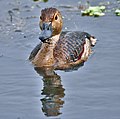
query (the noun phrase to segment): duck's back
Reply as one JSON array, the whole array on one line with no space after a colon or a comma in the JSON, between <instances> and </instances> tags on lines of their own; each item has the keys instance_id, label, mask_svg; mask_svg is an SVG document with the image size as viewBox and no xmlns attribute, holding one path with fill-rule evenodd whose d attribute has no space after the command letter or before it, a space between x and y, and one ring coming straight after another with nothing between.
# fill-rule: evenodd
<instances>
[{"instance_id":1,"label":"duck's back","mask_svg":"<svg viewBox=\"0 0 120 119\"><path fill-rule=\"evenodd\" d=\"M71 63L71 64L80 60L81 60L81 58L86 49L85 48L86 41L87 39L89 44L86 44L90 46L91 45L90 42L91 35L87 34L89 33L83 32L62 32L59 40L54 50L54 56L59 63L63 63L63 62L67 64L67 63ZM89 48L88 49L89 51Z\"/></svg>"}]
</instances>

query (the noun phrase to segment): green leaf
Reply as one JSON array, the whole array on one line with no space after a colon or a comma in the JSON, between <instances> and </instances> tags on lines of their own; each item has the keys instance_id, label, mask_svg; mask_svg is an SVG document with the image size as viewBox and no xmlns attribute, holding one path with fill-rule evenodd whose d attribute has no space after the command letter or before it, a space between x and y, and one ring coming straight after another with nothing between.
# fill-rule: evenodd
<instances>
[{"instance_id":1,"label":"green leaf","mask_svg":"<svg viewBox=\"0 0 120 119\"><path fill-rule=\"evenodd\" d=\"M115 12L116 16L120 16L120 9L116 9Z\"/></svg>"},{"instance_id":2,"label":"green leaf","mask_svg":"<svg viewBox=\"0 0 120 119\"><path fill-rule=\"evenodd\" d=\"M89 16L93 16L97 17L105 15L106 14L102 12L105 11L105 6L90 6L89 8L83 11L81 11L82 15L84 16L85 15Z\"/></svg>"}]
</instances>

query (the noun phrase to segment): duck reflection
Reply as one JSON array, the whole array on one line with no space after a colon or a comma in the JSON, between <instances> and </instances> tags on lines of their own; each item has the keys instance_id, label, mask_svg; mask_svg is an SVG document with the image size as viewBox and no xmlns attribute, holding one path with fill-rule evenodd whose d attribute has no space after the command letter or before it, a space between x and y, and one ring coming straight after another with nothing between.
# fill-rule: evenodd
<instances>
[{"instance_id":1,"label":"duck reflection","mask_svg":"<svg viewBox=\"0 0 120 119\"><path fill-rule=\"evenodd\" d=\"M40 94L44 95L44 98L41 99L42 105L42 109L43 113L47 116L57 116L61 114L60 109L63 106L64 102L62 99L63 98L65 94L64 93L65 89L64 89L62 84L61 83L61 77L55 73L52 69L42 69L42 70L38 68L35 68L35 69L40 76L43 76L43 80L44 86L42 90L42 93Z\"/></svg>"}]
</instances>

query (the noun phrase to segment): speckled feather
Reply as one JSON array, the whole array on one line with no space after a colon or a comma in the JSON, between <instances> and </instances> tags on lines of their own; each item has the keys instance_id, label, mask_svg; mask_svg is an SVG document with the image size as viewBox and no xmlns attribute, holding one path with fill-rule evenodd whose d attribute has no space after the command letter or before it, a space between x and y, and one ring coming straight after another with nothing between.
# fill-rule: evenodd
<instances>
[{"instance_id":1,"label":"speckled feather","mask_svg":"<svg viewBox=\"0 0 120 119\"><path fill-rule=\"evenodd\" d=\"M86 38L90 39L91 35L87 34L89 33L83 32L79 32L80 31L76 32L62 32L59 40L56 47L55 46L54 52L54 56L59 60L58 58L62 58L63 60L63 58L68 62L66 63L74 62L80 59L82 53L84 49L85 40Z\"/></svg>"}]
</instances>

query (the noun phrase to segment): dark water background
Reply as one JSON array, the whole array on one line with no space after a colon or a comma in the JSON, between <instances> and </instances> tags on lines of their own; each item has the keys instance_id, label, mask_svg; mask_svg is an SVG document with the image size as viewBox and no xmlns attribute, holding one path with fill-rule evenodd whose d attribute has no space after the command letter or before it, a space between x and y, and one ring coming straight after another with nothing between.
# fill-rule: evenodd
<instances>
[{"instance_id":1,"label":"dark water background","mask_svg":"<svg viewBox=\"0 0 120 119\"><path fill-rule=\"evenodd\" d=\"M115 16L114 12L114 8L120 7L117 0L110 0L106 1L102 0L90 0L91 5L97 5L101 2L107 6L107 11L105 16L97 18L91 17L82 17L78 8L81 0L49 0L49 2L35 2L31 0L0 0L0 119L46 119L50 118L59 119L120 119L120 17ZM52 6L57 8L61 11L64 18L64 25L63 30L75 30L86 31L96 36L98 41L94 49L93 54L89 58L87 62L85 62L84 66L80 68L76 71L66 72L63 71L49 72L51 76L49 77L41 76L39 70L34 70L33 66L29 62L27 59L31 51L34 47L39 41L38 39L40 31L38 26L40 11L43 8ZM84 0L83 0L81 4L85 4Z\"/></svg>"}]
</instances>

